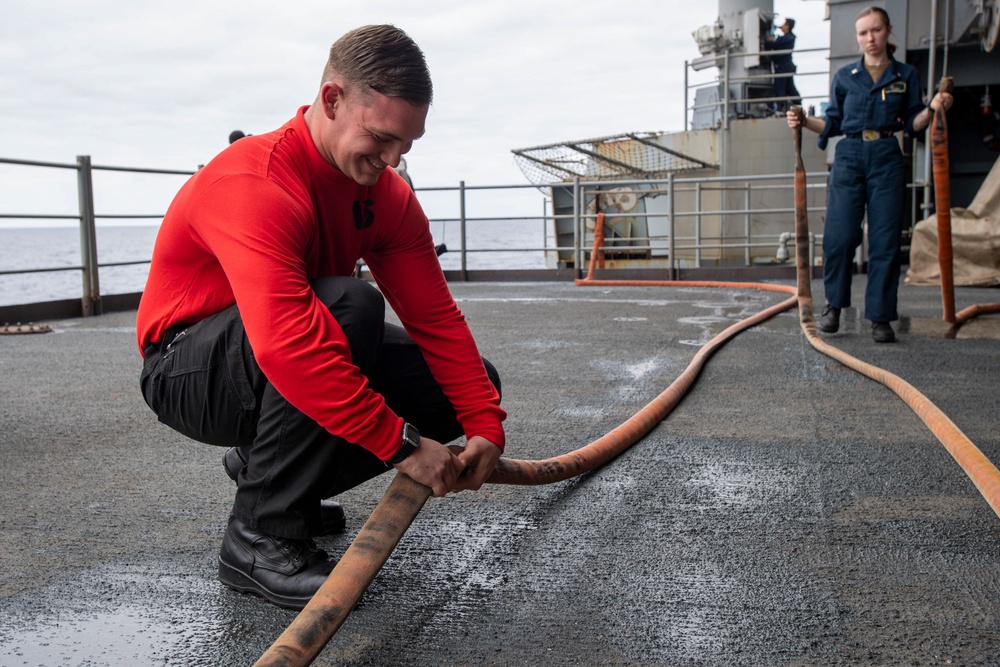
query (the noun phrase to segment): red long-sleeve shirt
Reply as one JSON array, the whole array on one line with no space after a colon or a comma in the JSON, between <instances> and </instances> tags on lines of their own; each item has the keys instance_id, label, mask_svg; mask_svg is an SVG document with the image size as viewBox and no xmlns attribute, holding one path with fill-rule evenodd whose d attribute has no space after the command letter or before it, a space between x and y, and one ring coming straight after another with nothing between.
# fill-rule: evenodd
<instances>
[{"instance_id":1,"label":"red long-sleeve shirt","mask_svg":"<svg viewBox=\"0 0 1000 667\"><path fill-rule=\"evenodd\" d=\"M321 276L350 276L361 257L390 305L421 350L435 378L452 402L467 436L482 436L503 448L505 442L499 396L487 376L471 333L448 288L435 252L427 218L404 180L387 169L373 186L361 186L322 159L305 124L304 107L278 131L240 139L217 156L182 187L166 213L155 244L146 287L138 310L137 331L139 350L161 339L167 328L178 323L193 323L237 303L250 344L263 373L284 398L333 434L361 445L385 461L398 449L402 424L352 363L347 339L328 309L315 296L308 282Z\"/></svg>"}]
</instances>

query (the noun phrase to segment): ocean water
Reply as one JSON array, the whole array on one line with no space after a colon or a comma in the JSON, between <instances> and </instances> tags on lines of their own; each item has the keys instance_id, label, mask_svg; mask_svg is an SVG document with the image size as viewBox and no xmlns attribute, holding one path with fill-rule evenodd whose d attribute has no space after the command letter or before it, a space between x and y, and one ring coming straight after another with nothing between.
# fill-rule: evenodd
<instances>
[{"instance_id":1,"label":"ocean water","mask_svg":"<svg viewBox=\"0 0 1000 667\"><path fill-rule=\"evenodd\" d=\"M542 221L508 220L504 221L471 221L467 223L467 268L471 270L498 269L544 269L545 230ZM80 235L77 227L0 228L0 271L80 266ZM0 275L0 305L24 304L80 297L82 292L82 274L78 269L53 272ZM98 263L149 262L158 227L151 225L98 225L97 230ZM148 273L148 263L118 267L102 267L99 272L101 295L141 292L144 288ZM436 244L444 243L450 250L439 258L445 271L460 269L461 232L457 222L431 222L431 227ZM524 248L539 248L533 251L513 250ZM485 249L492 252L470 252ZM512 250L494 252L506 248Z\"/></svg>"}]
</instances>

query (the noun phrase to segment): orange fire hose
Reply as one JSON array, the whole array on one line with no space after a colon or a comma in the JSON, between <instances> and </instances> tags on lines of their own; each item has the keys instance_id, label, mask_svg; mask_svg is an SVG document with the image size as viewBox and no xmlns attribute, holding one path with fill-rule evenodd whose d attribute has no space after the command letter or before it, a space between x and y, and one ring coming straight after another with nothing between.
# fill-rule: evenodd
<instances>
[{"instance_id":1,"label":"orange fire hose","mask_svg":"<svg viewBox=\"0 0 1000 667\"><path fill-rule=\"evenodd\" d=\"M993 303L991 304L979 304L967 307L956 314L956 324L960 325L980 315L991 314L996 314L1000 313L1000 303Z\"/></svg>"},{"instance_id":2,"label":"orange fire hose","mask_svg":"<svg viewBox=\"0 0 1000 667\"><path fill-rule=\"evenodd\" d=\"M899 377L857 359L823 342L816 331L812 309L810 268L808 264L808 230L805 170L801 156L801 125L794 130L796 162L794 185L795 206L797 287L764 283L699 281L622 281L593 279L595 265L603 243L603 214L599 216L588 276L575 282L580 285L616 286L621 285L747 288L792 293L791 297L725 329L699 350L686 369L666 390L620 426L590 444L564 455L541 461L501 459L488 482L514 484L544 484L560 481L597 468L625 451L665 418L690 388L707 359L734 335L799 304L800 324L812 347L893 390L926 424L976 486L996 514L1000 515L1000 472L959 428L921 393ZM429 489L398 473L378 505L319 591L257 662L257 666L309 666L331 639L388 558L430 494Z\"/></svg>"},{"instance_id":3,"label":"orange fire hose","mask_svg":"<svg viewBox=\"0 0 1000 667\"><path fill-rule=\"evenodd\" d=\"M429 496L431 490L398 473L373 513L320 589L289 626L255 664L259 667L308 666L335 634L387 559ZM595 281L588 278L577 284L624 285L657 285L707 287L749 288L791 293L791 297L725 329L701 348L684 371L667 389L628 420L601 438L575 451L548 460L530 461L501 458L488 482L527 485L554 483L596 469L625 451L664 419L689 389L709 357L736 334L795 306L797 298L793 286L758 283L741 283L678 281L653 282L633 281Z\"/></svg>"},{"instance_id":4,"label":"orange fire hose","mask_svg":"<svg viewBox=\"0 0 1000 667\"><path fill-rule=\"evenodd\" d=\"M958 328L971 319L980 315L1000 313L1000 304L981 304L968 307L955 313L953 250L951 216L949 147L947 119L944 109L939 107L934 113L931 130L938 241L938 255L941 280L943 319L954 326L946 335L955 338ZM945 75L939 83L939 91L953 93L953 79Z\"/></svg>"},{"instance_id":5,"label":"orange fire hose","mask_svg":"<svg viewBox=\"0 0 1000 667\"><path fill-rule=\"evenodd\" d=\"M595 224L593 248L590 258L588 268L588 277L594 277L596 268L604 268L605 253L603 248L604 244L605 234L604 226L605 214L602 212L597 215Z\"/></svg>"},{"instance_id":6,"label":"orange fire hose","mask_svg":"<svg viewBox=\"0 0 1000 667\"><path fill-rule=\"evenodd\" d=\"M432 492L402 473L398 473L371 515L319 590L285 630L255 664L259 666L305 666L310 664L331 639L360 599Z\"/></svg>"},{"instance_id":7,"label":"orange fire hose","mask_svg":"<svg viewBox=\"0 0 1000 667\"><path fill-rule=\"evenodd\" d=\"M801 124L794 131L796 159L795 180L795 215L798 255L797 259L800 312L800 321L803 331L814 348L850 368L886 386L898 395L930 429L972 481L996 514L1000 517L1000 471L989 460L951 420L924 395L898 376L861 361L824 342L816 332L811 311L811 287L808 274L803 271L804 257L802 241L807 235L805 171L801 156Z\"/></svg>"},{"instance_id":8,"label":"orange fire hose","mask_svg":"<svg viewBox=\"0 0 1000 667\"><path fill-rule=\"evenodd\" d=\"M944 109L939 105L933 115L931 134L938 240L938 255L944 320L952 325L956 323L954 292L952 234L951 222L949 148L947 122ZM951 93L953 88L951 77L943 77L939 84L939 91Z\"/></svg>"}]
</instances>

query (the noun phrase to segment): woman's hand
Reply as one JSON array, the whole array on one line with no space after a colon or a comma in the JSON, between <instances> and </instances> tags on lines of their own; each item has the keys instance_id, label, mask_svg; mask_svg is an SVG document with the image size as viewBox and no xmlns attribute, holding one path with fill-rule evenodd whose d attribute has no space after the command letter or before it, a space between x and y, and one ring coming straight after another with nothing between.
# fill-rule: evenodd
<instances>
[{"instance_id":1,"label":"woman's hand","mask_svg":"<svg viewBox=\"0 0 1000 667\"><path fill-rule=\"evenodd\" d=\"M941 109L946 112L950 109L953 104L954 100L953 96L947 92L938 92L932 99L929 105L932 112L936 112L937 109Z\"/></svg>"},{"instance_id":2,"label":"woman's hand","mask_svg":"<svg viewBox=\"0 0 1000 667\"><path fill-rule=\"evenodd\" d=\"M807 116L802 113L801 109L790 109L786 111L786 116L788 127L793 128L802 127L816 133L823 133L827 121L823 118L818 118L814 116Z\"/></svg>"},{"instance_id":3,"label":"woman's hand","mask_svg":"<svg viewBox=\"0 0 1000 667\"><path fill-rule=\"evenodd\" d=\"M947 112L953 104L954 100L953 96L949 93L945 92L938 92L931 100L927 107L916 116L913 123L914 130L918 132L922 131L928 127L933 119L937 109Z\"/></svg>"}]
</instances>

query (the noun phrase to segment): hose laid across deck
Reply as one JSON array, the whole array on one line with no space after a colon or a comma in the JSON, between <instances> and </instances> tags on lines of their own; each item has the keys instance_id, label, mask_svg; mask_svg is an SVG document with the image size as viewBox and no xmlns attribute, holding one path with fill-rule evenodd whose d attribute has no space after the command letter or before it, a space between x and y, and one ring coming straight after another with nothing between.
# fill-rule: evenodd
<instances>
[{"instance_id":1,"label":"hose laid across deck","mask_svg":"<svg viewBox=\"0 0 1000 667\"><path fill-rule=\"evenodd\" d=\"M797 259L800 317L800 323L805 334L814 348L850 368L882 384L897 394L929 428L972 481L996 514L1000 517L1000 471L993 464L951 420L924 395L904 380L889 372L866 363L830 345L821 339L816 331L812 315L811 283L803 261L802 242L807 235L805 171L801 155L801 124L794 131L796 159L795 180L795 217L797 246L799 250Z\"/></svg>"},{"instance_id":2,"label":"hose laid across deck","mask_svg":"<svg viewBox=\"0 0 1000 667\"><path fill-rule=\"evenodd\" d=\"M360 599L430 495L431 490L398 472L378 505L319 590L285 630L254 665L261 666L305 666L310 664L331 639Z\"/></svg>"},{"instance_id":3,"label":"hose laid across deck","mask_svg":"<svg viewBox=\"0 0 1000 667\"><path fill-rule=\"evenodd\" d=\"M657 425L679 403L710 356L736 334L799 304L800 326L813 348L893 390L931 430L977 487L993 510L1000 516L1000 472L946 415L917 390L897 376L859 360L824 342L818 335L813 318L810 268L808 264L808 231L805 172L801 156L801 126L795 129L795 206L797 286L742 282L682 281L608 281L591 279L603 245L603 215L600 216L588 276L576 284L602 286L662 286L748 288L793 293L789 298L725 329L700 349L683 373L663 392L623 424L592 443L567 454L542 461L501 459L488 482L514 484L543 484L563 480L597 468L619 455ZM308 666L332 638L385 562L431 493L429 489L398 473L385 495L322 587L283 633L257 662L257 666Z\"/></svg>"},{"instance_id":4,"label":"hose laid across deck","mask_svg":"<svg viewBox=\"0 0 1000 667\"><path fill-rule=\"evenodd\" d=\"M561 481L598 468L625 451L659 423L673 410L690 388L710 356L737 334L795 306L797 297L793 296L784 301L730 326L701 347L684 371L668 388L626 421L602 437L579 449L557 457L536 461L501 458L487 482L523 485L538 485ZM583 280L578 283L606 286L643 285L691 286L691 283L666 282L590 281ZM723 283L707 284L701 286L733 286Z\"/></svg>"},{"instance_id":5,"label":"hose laid across deck","mask_svg":"<svg viewBox=\"0 0 1000 667\"><path fill-rule=\"evenodd\" d=\"M257 667L308 666L334 635L393 550L429 495L430 490L399 472L371 516L317 593L283 633L255 664ZM742 331L794 307L797 299L794 287L761 283L596 281L582 280L579 284L612 285L651 285L746 288L792 293L791 297L727 328L701 347L684 372L661 394L620 426L588 445L562 456L540 461L529 461L501 458L488 482L527 485L545 484L563 480L596 469L625 451L665 418L686 393L711 355L729 340Z\"/></svg>"}]
</instances>

